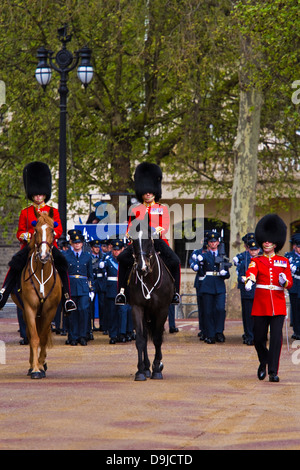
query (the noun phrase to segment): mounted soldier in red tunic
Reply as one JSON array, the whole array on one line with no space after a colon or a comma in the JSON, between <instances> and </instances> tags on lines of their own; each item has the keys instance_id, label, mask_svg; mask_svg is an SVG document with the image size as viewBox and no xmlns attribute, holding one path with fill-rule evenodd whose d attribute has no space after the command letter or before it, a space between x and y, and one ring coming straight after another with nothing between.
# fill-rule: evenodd
<instances>
[{"instance_id":1,"label":"mounted soldier in red tunic","mask_svg":"<svg viewBox=\"0 0 300 470\"><path fill-rule=\"evenodd\" d=\"M9 264L9 270L7 274L0 293L0 309L3 308L10 294L19 282L21 273L26 264L29 252L28 245L31 239L35 229L32 223L37 221L36 213L49 213L51 207L47 203L51 197L52 185L52 179L50 170L47 164L38 161L27 164L23 171L23 182L27 198L32 201L31 205L21 211L19 218L18 230L16 235L21 245L21 250L15 254ZM55 266L60 276L63 287L63 308L67 314L76 309L76 305L70 297L70 291L66 260L57 247L57 241L63 233L59 212L56 208L52 208L55 225L55 239L53 245L52 254Z\"/></svg>"},{"instance_id":2,"label":"mounted soldier in red tunic","mask_svg":"<svg viewBox=\"0 0 300 470\"><path fill-rule=\"evenodd\" d=\"M137 235L140 229L144 231L147 238L153 236L155 250L160 253L162 259L170 271L174 279L175 285L175 289L172 304L179 304L180 300L179 292L180 286L180 259L170 247L166 235L169 229L170 219L168 207L159 203L162 193L161 185L162 177L162 172L159 166L153 163L143 162L137 166L134 176L135 193L139 203L131 208L127 232L131 236ZM131 244L118 256L119 268L118 281L119 293L116 298L116 304L122 304L126 303L126 297L125 292L127 279L133 265L134 260Z\"/></svg>"},{"instance_id":3,"label":"mounted soldier in red tunic","mask_svg":"<svg viewBox=\"0 0 300 470\"><path fill-rule=\"evenodd\" d=\"M140 229L145 231L145 236L150 238L154 234L154 246L156 251L159 252L162 259L170 271L174 279L175 285L175 289L172 304L179 304L180 300L179 292L180 286L180 261L178 257L170 247L166 236L170 223L170 217L168 207L159 203L161 196L161 190L162 172L159 166L153 163L143 162L138 165L135 171L134 177L135 193L139 203L132 207L128 225L127 233L131 236L138 233ZM121 304L126 303L125 289L128 276L134 262L132 248L130 244L118 257L119 266L118 285L120 291L116 298L116 303Z\"/></svg>"}]
</instances>

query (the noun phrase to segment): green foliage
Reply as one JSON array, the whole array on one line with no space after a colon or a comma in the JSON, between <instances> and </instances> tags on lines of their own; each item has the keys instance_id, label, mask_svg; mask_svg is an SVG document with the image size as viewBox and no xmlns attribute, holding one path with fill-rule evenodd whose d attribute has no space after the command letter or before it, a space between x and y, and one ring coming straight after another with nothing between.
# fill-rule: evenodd
<instances>
[{"instance_id":1,"label":"green foliage","mask_svg":"<svg viewBox=\"0 0 300 470\"><path fill-rule=\"evenodd\" d=\"M177 184L185 191L194 191L200 185L216 196L228 195L233 177L232 147L235 139L238 118L240 66L245 59L239 49L240 35L251 37L257 61L251 61L252 82L247 85L260 87L264 94L261 140L264 145L259 172L270 181L270 193L279 161L284 159L285 165L277 176L276 185L290 174L287 170L298 160L299 138L295 132L299 127L299 112L291 100L291 83L299 78L299 18L297 0L254 1L154 0L26 0L2 0L0 7L0 79L6 82L6 105L1 108L2 128L0 135L0 205L6 214L17 213L25 203L21 172L25 164L33 160L43 160L52 167L54 179L54 199L57 199L58 154L59 144L59 76L55 71L45 93L34 79L37 49L43 45L56 53L61 47L56 30L66 22L73 38L67 47L73 52L87 44L91 49L95 77L85 92L74 71L69 74L68 119L67 137L68 151L68 203L72 202L95 187L99 193L132 190L132 174L137 161L144 159L162 164L175 175Z\"/></svg>"}]
</instances>

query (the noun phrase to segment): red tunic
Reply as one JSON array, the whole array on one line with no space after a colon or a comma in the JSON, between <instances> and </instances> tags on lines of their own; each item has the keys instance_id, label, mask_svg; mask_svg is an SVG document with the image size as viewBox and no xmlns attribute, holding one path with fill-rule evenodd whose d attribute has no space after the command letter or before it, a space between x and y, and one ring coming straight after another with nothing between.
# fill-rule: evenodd
<instances>
[{"instance_id":1,"label":"red tunic","mask_svg":"<svg viewBox=\"0 0 300 470\"><path fill-rule=\"evenodd\" d=\"M144 220L146 213L148 213L149 217L149 225L153 228L161 227L164 229L161 233L161 237L168 245L168 241L166 237L166 233L168 232L170 223L170 218L169 214L168 207L162 204L156 203L154 202L147 206L148 205L143 204L139 204L131 209L132 215L129 216L129 220L127 232L132 228L133 220L131 219Z\"/></svg>"},{"instance_id":2,"label":"red tunic","mask_svg":"<svg viewBox=\"0 0 300 470\"><path fill-rule=\"evenodd\" d=\"M34 228L31 224L32 222L37 220L34 211L34 206L38 213L42 213L44 212L48 213L51 207L45 204L41 204L40 206L32 205L27 208L23 209L20 214L19 221L18 230L16 235L19 241L23 243L23 247L27 245L26 236L28 233L32 236L34 232ZM55 229L55 237L54 246L58 247L56 241L59 239L63 232L59 213L57 209L53 207L53 217L54 221L58 224Z\"/></svg>"},{"instance_id":3,"label":"red tunic","mask_svg":"<svg viewBox=\"0 0 300 470\"><path fill-rule=\"evenodd\" d=\"M246 280L250 279L256 283L255 293L252 311L252 316L261 316L286 315L286 306L284 288L291 289L293 282L289 262L287 258L275 254L269 257L264 255L252 258L246 273ZM284 287L280 286L279 281L279 273L283 273L286 275L287 281Z\"/></svg>"}]
</instances>

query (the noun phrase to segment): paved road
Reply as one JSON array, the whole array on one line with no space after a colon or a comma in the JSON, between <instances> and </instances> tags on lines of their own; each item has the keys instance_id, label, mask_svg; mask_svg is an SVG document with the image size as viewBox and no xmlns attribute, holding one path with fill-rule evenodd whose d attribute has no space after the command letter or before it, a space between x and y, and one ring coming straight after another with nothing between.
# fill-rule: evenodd
<instances>
[{"instance_id":1,"label":"paved road","mask_svg":"<svg viewBox=\"0 0 300 470\"><path fill-rule=\"evenodd\" d=\"M158 381L134 382L137 357L134 343L109 345L107 337L99 332L95 333L95 339L86 346L65 346L65 337L53 335L54 347L48 351L48 370L46 379L35 381L26 376L28 365L28 347L19 345L17 318L12 317L0 319L0 340L5 342L5 364L0 364L0 387L1 393L0 408L0 449L19 450L51 449L66 450L149 450L153 451L168 450L178 453L182 451L228 449L300 449L300 368L297 351L290 342L288 351L286 341L283 346L280 373L280 383L259 382L256 377L257 360L254 348L241 344L242 326L240 321L226 321L226 342L222 344L206 345L197 339L197 322L193 320L178 320L179 333L170 335L167 329L163 346L164 380Z\"/></svg>"}]
</instances>

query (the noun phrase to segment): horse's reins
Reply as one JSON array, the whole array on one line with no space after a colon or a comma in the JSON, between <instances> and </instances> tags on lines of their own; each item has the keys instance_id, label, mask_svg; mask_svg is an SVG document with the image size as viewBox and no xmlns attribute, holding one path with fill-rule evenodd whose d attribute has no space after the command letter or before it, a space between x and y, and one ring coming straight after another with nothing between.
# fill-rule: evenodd
<instances>
[{"instance_id":1,"label":"horse's reins","mask_svg":"<svg viewBox=\"0 0 300 470\"><path fill-rule=\"evenodd\" d=\"M145 299L148 300L151 298L151 293L152 293L154 289L160 281L161 277L161 268L159 260L156 252L154 253L157 261L158 267L158 277L156 281L150 290L148 288L143 280L144 276L139 276L138 269L136 269L136 273L137 277L141 283L142 293ZM146 290L146 294L145 296L145 292Z\"/></svg>"},{"instance_id":2,"label":"horse's reins","mask_svg":"<svg viewBox=\"0 0 300 470\"><path fill-rule=\"evenodd\" d=\"M40 287L39 293L43 295L44 298L45 290L45 288L44 290L45 285L51 278L53 274L53 263L51 263L51 272L48 278L44 281L43 278L43 268L42 266L41 273L41 280L39 280L33 269L33 264L32 262L33 258L33 254L32 252L31 259L31 266L30 266L33 273L34 278L36 279Z\"/></svg>"},{"instance_id":3,"label":"horse's reins","mask_svg":"<svg viewBox=\"0 0 300 470\"><path fill-rule=\"evenodd\" d=\"M43 267L44 263L42 263L41 274L41 280L37 277L36 273L38 268L34 269L33 264L33 259L35 258L37 262L38 253L36 250L39 250L40 246L45 242L51 249L53 245L46 241L42 241L40 244L35 244L35 251L33 251L30 257L30 267L28 262L28 273L29 275L27 279L25 279L25 269L24 272L24 282L30 281L40 301L41 306L43 304L51 293L55 285L56 279L56 271L53 267L54 264L52 256L51 257L52 260L51 265L51 272L47 279L44 282L43 275ZM45 286L52 276L54 277L53 283L48 293L45 298ZM39 284L39 293L34 282L33 281L33 276ZM39 317L41 308L40 307L38 315ZM41 298L40 293L42 296ZM31 273L30 271L31 268Z\"/></svg>"}]
</instances>

